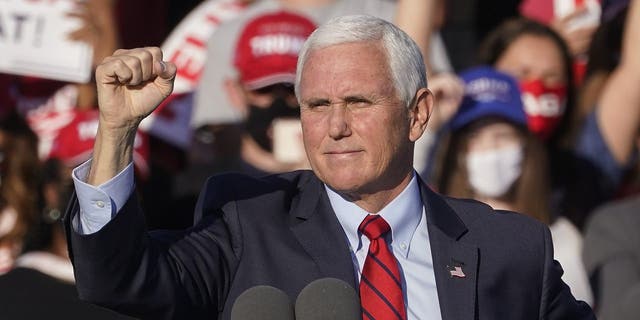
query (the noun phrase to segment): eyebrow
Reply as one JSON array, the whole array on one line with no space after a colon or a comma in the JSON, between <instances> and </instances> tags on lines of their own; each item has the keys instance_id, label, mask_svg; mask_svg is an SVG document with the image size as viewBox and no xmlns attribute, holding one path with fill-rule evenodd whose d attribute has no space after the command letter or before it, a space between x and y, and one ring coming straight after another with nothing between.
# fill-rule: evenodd
<instances>
[{"instance_id":1,"label":"eyebrow","mask_svg":"<svg viewBox=\"0 0 640 320\"><path fill-rule=\"evenodd\" d=\"M373 101L371 97L369 97L362 95L351 95L342 98L339 100L343 101L348 104L350 103L365 102L369 102ZM321 105L332 104L331 100L324 98L308 98L310 99L303 100L302 103L304 105Z\"/></svg>"},{"instance_id":2,"label":"eyebrow","mask_svg":"<svg viewBox=\"0 0 640 320\"><path fill-rule=\"evenodd\" d=\"M343 98L342 101L343 99L346 103L365 102L371 102L371 98L370 97L366 97L362 95L351 95L353 96L348 96Z\"/></svg>"},{"instance_id":3,"label":"eyebrow","mask_svg":"<svg viewBox=\"0 0 640 320\"><path fill-rule=\"evenodd\" d=\"M301 105L313 105L317 106L318 105L322 105L331 104L331 102L329 99L321 98L311 98L301 101Z\"/></svg>"}]
</instances>

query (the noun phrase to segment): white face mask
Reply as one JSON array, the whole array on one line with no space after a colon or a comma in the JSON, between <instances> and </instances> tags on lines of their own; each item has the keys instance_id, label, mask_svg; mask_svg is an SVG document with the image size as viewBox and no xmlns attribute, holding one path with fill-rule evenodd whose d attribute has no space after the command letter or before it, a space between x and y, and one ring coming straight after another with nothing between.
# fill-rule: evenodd
<instances>
[{"instance_id":1,"label":"white face mask","mask_svg":"<svg viewBox=\"0 0 640 320\"><path fill-rule=\"evenodd\" d=\"M512 145L510 146L490 150L470 152L467 156L466 163L470 183L475 192L483 196L490 197L498 197L504 195L521 174L522 168L521 164L523 159L523 148L519 145Z\"/></svg>"}]
</instances>

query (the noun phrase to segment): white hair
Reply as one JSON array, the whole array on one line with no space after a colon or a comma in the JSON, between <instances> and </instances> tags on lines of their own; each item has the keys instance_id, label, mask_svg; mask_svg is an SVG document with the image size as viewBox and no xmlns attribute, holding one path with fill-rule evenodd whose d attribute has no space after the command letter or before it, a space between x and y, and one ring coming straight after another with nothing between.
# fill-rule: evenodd
<instances>
[{"instance_id":1,"label":"white hair","mask_svg":"<svg viewBox=\"0 0 640 320\"><path fill-rule=\"evenodd\" d=\"M365 15L348 15L334 18L322 25L311 34L300 51L297 66L295 85L296 96L300 99L299 88L304 65L308 57L312 51L340 44L357 42L376 41L380 43L386 56L397 96L409 109L416 92L421 88L427 88L426 70L421 52L416 43L403 31L391 23L376 17Z\"/></svg>"}]
</instances>

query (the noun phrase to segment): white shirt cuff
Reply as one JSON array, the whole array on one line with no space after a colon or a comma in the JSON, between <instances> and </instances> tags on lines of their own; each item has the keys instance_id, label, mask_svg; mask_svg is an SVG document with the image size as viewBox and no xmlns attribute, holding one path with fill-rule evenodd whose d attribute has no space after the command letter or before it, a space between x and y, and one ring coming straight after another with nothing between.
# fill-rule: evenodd
<instances>
[{"instance_id":1,"label":"white shirt cuff","mask_svg":"<svg viewBox=\"0 0 640 320\"><path fill-rule=\"evenodd\" d=\"M110 221L124 205L130 196L134 189L134 176L133 163L131 163L114 177L106 182L96 187L85 182L91 166L92 159L89 160L80 165L73 170L72 175L75 189L79 203L80 210L79 214L73 217L72 224L74 230L80 234L86 235L94 233L98 231Z\"/></svg>"}]
</instances>

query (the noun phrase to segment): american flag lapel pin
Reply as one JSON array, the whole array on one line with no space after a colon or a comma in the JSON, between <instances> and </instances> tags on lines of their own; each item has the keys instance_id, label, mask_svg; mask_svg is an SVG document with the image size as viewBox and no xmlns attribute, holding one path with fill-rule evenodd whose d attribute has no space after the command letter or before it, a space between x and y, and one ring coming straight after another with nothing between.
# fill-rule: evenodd
<instances>
[{"instance_id":1,"label":"american flag lapel pin","mask_svg":"<svg viewBox=\"0 0 640 320\"><path fill-rule=\"evenodd\" d=\"M466 276L464 273L462 268L464 264L460 262L456 261L452 261L452 266L447 266L448 271L449 271L451 278L465 278Z\"/></svg>"}]
</instances>

